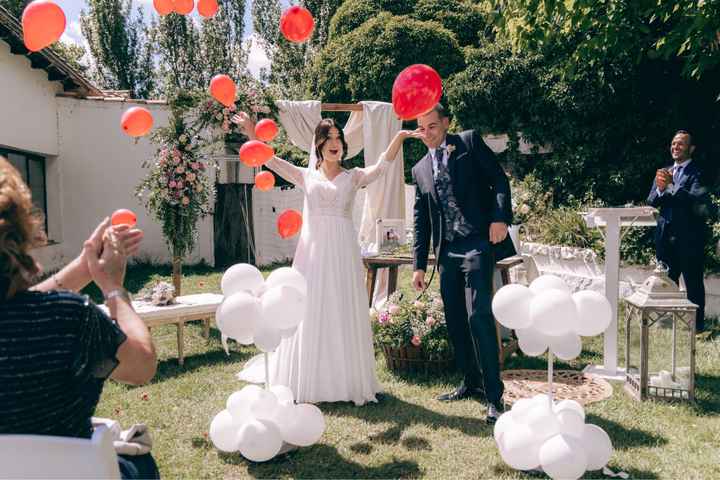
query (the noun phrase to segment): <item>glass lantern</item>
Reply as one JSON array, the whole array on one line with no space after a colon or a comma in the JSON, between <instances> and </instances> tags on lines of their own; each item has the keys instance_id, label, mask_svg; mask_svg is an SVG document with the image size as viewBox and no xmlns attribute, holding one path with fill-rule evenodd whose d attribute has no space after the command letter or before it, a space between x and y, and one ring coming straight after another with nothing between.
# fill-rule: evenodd
<instances>
[{"instance_id":1,"label":"glass lantern","mask_svg":"<svg viewBox=\"0 0 720 480\"><path fill-rule=\"evenodd\" d=\"M653 273L633 294L625 299L625 347L626 373L625 390L637 400L657 399L681 401L694 401L695 367L695 323L697 306L689 301L685 293L668 277L666 269L659 267Z\"/></svg>"}]
</instances>

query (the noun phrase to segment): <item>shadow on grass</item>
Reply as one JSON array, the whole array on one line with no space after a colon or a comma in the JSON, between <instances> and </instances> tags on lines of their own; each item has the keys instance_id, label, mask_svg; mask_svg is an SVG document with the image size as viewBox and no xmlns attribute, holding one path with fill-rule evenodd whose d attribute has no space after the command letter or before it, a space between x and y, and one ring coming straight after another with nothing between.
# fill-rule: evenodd
<instances>
[{"instance_id":1,"label":"shadow on grass","mask_svg":"<svg viewBox=\"0 0 720 480\"><path fill-rule=\"evenodd\" d=\"M586 423L596 425L606 431L612 440L614 450L621 450L645 446L659 446L666 445L669 441L664 437L636 428L627 428L616 422L594 414L588 414L586 418Z\"/></svg>"},{"instance_id":2,"label":"shadow on grass","mask_svg":"<svg viewBox=\"0 0 720 480\"><path fill-rule=\"evenodd\" d=\"M716 415L720 414L720 377L711 375L696 374L695 381L695 386L696 402L693 409L700 415Z\"/></svg>"},{"instance_id":3,"label":"shadow on grass","mask_svg":"<svg viewBox=\"0 0 720 480\"><path fill-rule=\"evenodd\" d=\"M503 463L496 463L492 469L495 477L506 476L513 474L519 474L519 478L536 479L545 479L549 478L544 472L534 471L517 471ZM651 471L634 469L625 470L611 464L607 467L615 472L624 471L628 474L630 479L655 479L659 478L658 474ZM606 479L609 477L602 473L602 470L586 471L582 476L583 479Z\"/></svg>"},{"instance_id":4,"label":"shadow on grass","mask_svg":"<svg viewBox=\"0 0 720 480\"><path fill-rule=\"evenodd\" d=\"M244 349L239 351L231 349L230 358L221 347L218 350L206 352L198 355L185 356L184 365L179 365L177 358L168 358L158 362L157 372L153 380L155 384L182 375L186 375L195 370L206 366L210 366L218 364L226 364L229 358L234 362L238 361L242 362L247 360L256 354L249 349Z\"/></svg>"},{"instance_id":5,"label":"shadow on grass","mask_svg":"<svg viewBox=\"0 0 720 480\"><path fill-rule=\"evenodd\" d=\"M276 478L283 477L316 479L327 478L415 478L422 476L422 472L417 462L398 459L374 466L365 466L355 462L341 455L335 447L324 444L317 444L312 446L284 454L264 463L253 463L248 461L238 453L228 454L220 454L221 460L227 464L240 465L247 465L249 474L255 478Z\"/></svg>"}]
</instances>

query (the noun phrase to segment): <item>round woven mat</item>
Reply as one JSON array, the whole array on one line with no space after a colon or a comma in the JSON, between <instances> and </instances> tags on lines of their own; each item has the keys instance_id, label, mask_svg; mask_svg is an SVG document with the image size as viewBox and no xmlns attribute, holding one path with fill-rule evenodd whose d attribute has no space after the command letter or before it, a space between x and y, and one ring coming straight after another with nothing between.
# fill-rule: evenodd
<instances>
[{"instance_id":1,"label":"round woven mat","mask_svg":"<svg viewBox=\"0 0 720 480\"><path fill-rule=\"evenodd\" d=\"M591 376L579 371L565 370L556 370L553 376L553 393L556 400L572 399L583 405L607 399L612 396L613 390L610 384L605 380ZM524 398L530 398L538 394L548 393L547 370L508 370L501 373L505 385L504 400L506 404L512 405L518 400Z\"/></svg>"}]
</instances>

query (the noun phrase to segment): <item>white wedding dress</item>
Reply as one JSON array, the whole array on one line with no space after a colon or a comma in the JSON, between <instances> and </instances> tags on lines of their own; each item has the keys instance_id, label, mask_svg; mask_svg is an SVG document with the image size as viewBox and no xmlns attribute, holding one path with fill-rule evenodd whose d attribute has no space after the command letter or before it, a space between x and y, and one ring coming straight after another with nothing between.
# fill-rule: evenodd
<instances>
[{"instance_id":1,"label":"white wedding dress","mask_svg":"<svg viewBox=\"0 0 720 480\"><path fill-rule=\"evenodd\" d=\"M267 163L267 167L305 191L305 201L302 229L292 266L304 275L308 284L307 312L295 335L282 341L276 352L270 354L270 385L286 385L293 391L296 401L308 403L343 401L351 401L358 405L377 400L375 394L381 391L376 375L374 350L364 272L357 232L352 221L353 206L357 190L377 179L387 170L388 163L383 157L372 167L345 170L332 180L327 179L320 169L314 169L312 160L310 168L300 168L275 157ZM246 380L264 381L264 362L257 359L250 361L238 378Z\"/></svg>"}]
</instances>

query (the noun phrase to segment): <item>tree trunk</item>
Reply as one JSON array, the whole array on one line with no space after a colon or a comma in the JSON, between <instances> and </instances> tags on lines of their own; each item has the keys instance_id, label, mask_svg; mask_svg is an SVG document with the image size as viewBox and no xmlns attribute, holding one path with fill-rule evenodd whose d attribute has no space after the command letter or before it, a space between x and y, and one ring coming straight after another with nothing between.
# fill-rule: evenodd
<instances>
[{"instance_id":1,"label":"tree trunk","mask_svg":"<svg viewBox=\"0 0 720 480\"><path fill-rule=\"evenodd\" d=\"M174 256L172 263L173 270L172 271L172 277L173 283L175 290L175 295L176 297L181 295L181 290L182 268L182 257Z\"/></svg>"}]
</instances>

